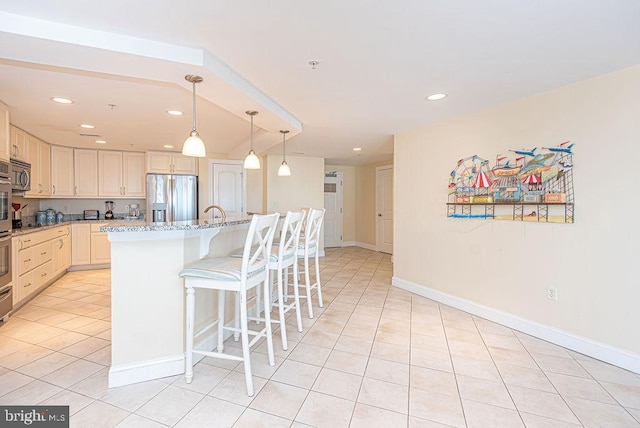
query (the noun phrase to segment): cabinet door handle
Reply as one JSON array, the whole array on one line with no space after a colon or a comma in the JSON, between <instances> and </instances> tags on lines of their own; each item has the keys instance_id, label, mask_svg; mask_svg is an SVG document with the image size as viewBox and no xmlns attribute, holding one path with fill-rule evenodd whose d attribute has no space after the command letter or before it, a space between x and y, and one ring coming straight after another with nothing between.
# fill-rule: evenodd
<instances>
[{"instance_id":1,"label":"cabinet door handle","mask_svg":"<svg viewBox=\"0 0 640 428\"><path fill-rule=\"evenodd\" d=\"M25 263L27 263L31 261L31 259L28 259L24 260Z\"/></svg>"},{"instance_id":2,"label":"cabinet door handle","mask_svg":"<svg viewBox=\"0 0 640 428\"><path fill-rule=\"evenodd\" d=\"M29 283L27 285L26 283L24 287L26 288L31 286L33 284Z\"/></svg>"},{"instance_id":3,"label":"cabinet door handle","mask_svg":"<svg viewBox=\"0 0 640 428\"><path fill-rule=\"evenodd\" d=\"M56 191L56 186L54 185L52 185L52 194L55 195Z\"/></svg>"},{"instance_id":4,"label":"cabinet door handle","mask_svg":"<svg viewBox=\"0 0 640 428\"><path fill-rule=\"evenodd\" d=\"M78 186L75 186L74 189L74 195L77 196L78 192Z\"/></svg>"},{"instance_id":5,"label":"cabinet door handle","mask_svg":"<svg viewBox=\"0 0 640 428\"><path fill-rule=\"evenodd\" d=\"M18 149L17 145L14 144L13 146L14 150L14 157L17 157L18 153Z\"/></svg>"},{"instance_id":6,"label":"cabinet door handle","mask_svg":"<svg viewBox=\"0 0 640 428\"><path fill-rule=\"evenodd\" d=\"M25 243L31 242L31 241L29 238L28 240L24 240Z\"/></svg>"},{"instance_id":7,"label":"cabinet door handle","mask_svg":"<svg viewBox=\"0 0 640 428\"><path fill-rule=\"evenodd\" d=\"M43 277L47 276L47 273L45 273L40 276Z\"/></svg>"},{"instance_id":8,"label":"cabinet door handle","mask_svg":"<svg viewBox=\"0 0 640 428\"><path fill-rule=\"evenodd\" d=\"M46 252L42 252L41 255L45 255L48 253Z\"/></svg>"}]
</instances>

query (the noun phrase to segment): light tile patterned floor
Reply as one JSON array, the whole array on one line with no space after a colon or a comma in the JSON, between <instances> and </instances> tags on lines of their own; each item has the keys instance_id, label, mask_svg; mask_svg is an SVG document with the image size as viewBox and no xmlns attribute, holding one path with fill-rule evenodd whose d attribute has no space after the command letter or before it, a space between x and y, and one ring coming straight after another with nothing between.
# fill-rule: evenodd
<instances>
[{"instance_id":1,"label":"light tile patterned floor","mask_svg":"<svg viewBox=\"0 0 640 428\"><path fill-rule=\"evenodd\" d=\"M390 287L392 266L388 255L353 247L329 250L321 262L325 309L316 308L316 318L310 321L303 312L304 331L298 334L293 322L288 323L289 349L283 352L276 337L276 367L268 366L265 343L258 345L252 355L256 395L247 398L241 364L208 358L197 364L193 383L187 386L182 375L108 390L107 375L110 362L110 270L69 273L14 315L0 330L0 404L70 404L74 427L260 427L448 427L617 427L640 426L640 376L418 296ZM228 340L230 348L239 346Z\"/></svg>"}]
</instances>

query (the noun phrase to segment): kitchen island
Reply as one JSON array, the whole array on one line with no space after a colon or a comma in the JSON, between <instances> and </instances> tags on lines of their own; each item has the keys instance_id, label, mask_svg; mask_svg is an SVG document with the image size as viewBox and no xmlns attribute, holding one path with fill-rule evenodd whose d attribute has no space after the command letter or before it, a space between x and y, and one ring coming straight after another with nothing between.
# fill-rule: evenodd
<instances>
[{"instance_id":1,"label":"kitchen island","mask_svg":"<svg viewBox=\"0 0 640 428\"><path fill-rule=\"evenodd\" d=\"M250 216L225 219L225 221L206 219L165 223L115 222L101 228L102 232L107 232L111 247L111 288L112 328L111 332L112 358L109 374L109 388L184 373L185 330L184 325L185 304L183 279L177 276L184 266L206 256L211 257L227 255L230 251L243 245L250 221ZM217 299L215 291L198 298L196 328L209 324L216 317ZM213 348L213 338L201 337L196 339L196 344L204 349ZM233 299L229 299L232 307L227 313L232 314Z\"/></svg>"}]
</instances>

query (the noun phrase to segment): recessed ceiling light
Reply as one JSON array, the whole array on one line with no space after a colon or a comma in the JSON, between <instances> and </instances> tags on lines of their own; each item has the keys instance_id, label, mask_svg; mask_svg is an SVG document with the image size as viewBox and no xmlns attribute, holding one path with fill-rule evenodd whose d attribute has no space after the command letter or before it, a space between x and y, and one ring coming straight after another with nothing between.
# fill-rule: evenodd
<instances>
[{"instance_id":1,"label":"recessed ceiling light","mask_svg":"<svg viewBox=\"0 0 640 428\"><path fill-rule=\"evenodd\" d=\"M108 143L104 140L95 140L95 143L100 144L105 144Z\"/></svg>"},{"instance_id":2,"label":"recessed ceiling light","mask_svg":"<svg viewBox=\"0 0 640 428\"><path fill-rule=\"evenodd\" d=\"M94 129L95 127L94 125L88 124L81 124L79 125L81 128L90 129Z\"/></svg>"},{"instance_id":3,"label":"recessed ceiling light","mask_svg":"<svg viewBox=\"0 0 640 428\"><path fill-rule=\"evenodd\" d=\"M51 100L57 103L66 104L71 104L74 102L71 100L66 98L58 97L52 97Z\"/></svg>"},{"instance_id":4,"label":"recessed ceiling light","mask_svg":"<svg viewBox=\"0 0 640 428\"><path fill-rule=\"evenodd\" d=\"M360 151L363 149L359 147L355 147L354 149L353 147L353 151Z\"/></svg>"},{"instance_id":5,"label":"recessed ceiling light","mask_svg":"<svg viewBox=\"0 0 640 428\"><path fill-rule=\"evenodd\" d=\"M179 116L183 115L183 113L182 111L174 110L168 110L167 113L174 116Z\"/></svg>"},{"instance_id":6,"label":"recessed ceiling light","mask_svg":"<svg viewBox=\"0 0 640 428\"><path fill-rule=\"evenodd\" d=\"M448 96L444 93L435 93L437 94L433 94L426 97L427 100L433 101L440 100Z\"/></svg>"},{"instance_id":7,"label":"recessed ceiling light","mask_svg":"<svg viewBox=\"0 0 640 428\"><path fill-rule=\"evenodd\" d=\"M165 145L162 147L167 148L174 148L174 146L172 145Z\"/></svg>"}]
</instances>

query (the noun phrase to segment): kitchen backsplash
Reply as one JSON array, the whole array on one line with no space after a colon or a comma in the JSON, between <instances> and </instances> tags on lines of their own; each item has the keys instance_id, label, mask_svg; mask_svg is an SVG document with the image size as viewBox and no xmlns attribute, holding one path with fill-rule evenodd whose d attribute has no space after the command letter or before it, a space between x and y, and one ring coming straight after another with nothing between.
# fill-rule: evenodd
<instances>
[{"instance_id":1,"label":"kitchen backsplash","mask_svg":"<svg viewBox=\"0 0 640 428\"><path fill-rule=\"evenodd\" d=\"M83 210L98 210L102 220L106 210L105 201L110 199L42 199L26 198L13 194L12 199L12 203L18 203L23 207L27 205L22 212L23 222L25 225L29 223L35 224L35 213L39 210L45 210L49 208L62 212L65 216L65 221L83 219ZM114 199L114 215L117 217L125 217L128 213L127 209L129 204L139 204L142 217L146 207L146 202L144 199L140 200Z\"/></svg>"}]
</instances>

